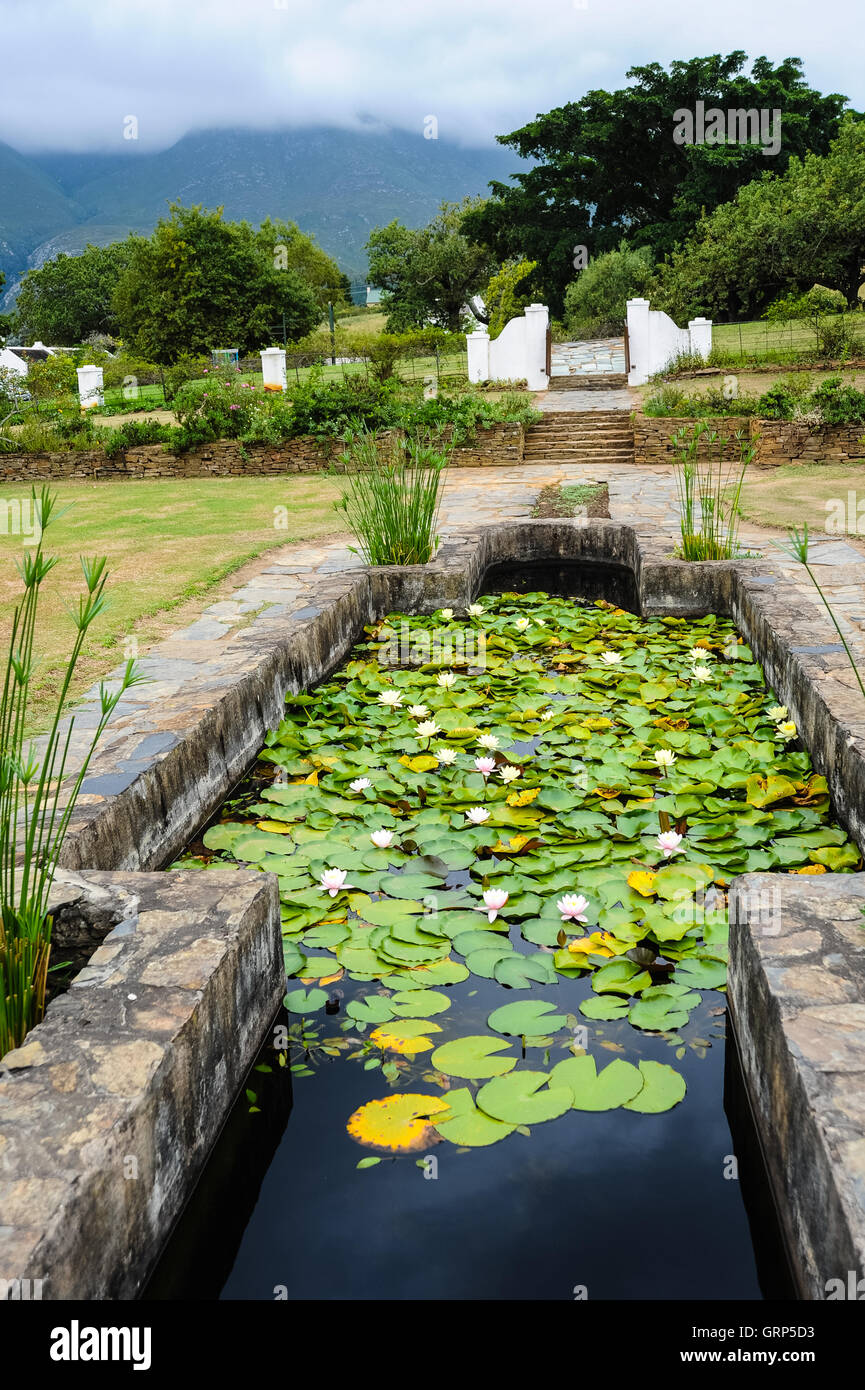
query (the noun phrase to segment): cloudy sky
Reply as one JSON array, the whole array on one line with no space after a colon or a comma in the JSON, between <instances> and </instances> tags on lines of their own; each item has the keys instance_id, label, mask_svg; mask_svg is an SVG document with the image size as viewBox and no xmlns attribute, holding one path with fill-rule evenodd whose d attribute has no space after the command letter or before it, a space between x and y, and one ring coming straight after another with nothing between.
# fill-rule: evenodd
<instances>
[{"instance_id":1,"label":"cloudy sky","mask_svg":"<svg viewBox=\"0 0 865 1390\"><path fill-rule=\"evenodd\" d=\"M865 84L859 40L862 0L724 0L723 4L678 0L76 0L0 0L0 138L21 149L112 150L122 146L125 117L137 117L140 148L162 148L192 129L245 125L340 124L371 120L421 131L426 116L437 116L440 138L476 145L594 87L620 86L629 65L745 48L750 56L803 57L809 81L822 91L843 91L860 110L865 104Z\"/></svg>"}]
</instances>

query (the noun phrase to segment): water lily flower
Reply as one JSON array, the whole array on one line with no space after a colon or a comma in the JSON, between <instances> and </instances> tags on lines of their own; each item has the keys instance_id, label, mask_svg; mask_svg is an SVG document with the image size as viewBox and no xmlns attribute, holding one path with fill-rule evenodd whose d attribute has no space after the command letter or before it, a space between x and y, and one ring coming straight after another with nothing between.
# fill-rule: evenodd
<instances>
[{"instance_id":1,"label":"water lily flower","mask_svg":"<svg viewBox=\"0 0 865 1390\"><path fill-rule=\"evenodd\" d=\"M477 741L480 747L493 751L498 750L500 742L499 738L492 734L481 734Z\"/></svg>"},{"instance_id":2,"label":"water lily flower","mask_svg":"<svg viewBox=\"0 0 865 1390\"><path fill-rule=\"evenodd\" d=\"M684 836L673 830L659 833L657 840L658 847L662 850L665 858L668 858L675 853L682 852L680 848Z\"/></svg>"},{"instance_id":3,"label":"water lily flower","mask_svg":"<svg viewBox=\"0 0 865 1390\"><path fill-rule=\"evenodd\" d=\"M695 665L692 670L692 677L700 683L704 683L713 679L712 672L708 666L704 665Z\"/></svg>"},{"instance_id":4,"label":"water lily flower","mask_svg":"<svg viewBox=\"0 0 865 1390\"><path fill-rule=\"evenodd\" d=\"M465 812L466 819L473 825L482 825L490 816L490 812L486 809L482 807L473 807Z\"/></svg>"},{"instance_id":5,"label":"water lily flower","mask_svg":"<svg viewBox=\"0 0 865 1390\"><path fill-rule=\"evenodd\" d=\"M350 783L350 790L357 793L361 793L372 786L371 779L364 777L360 778L356 779Z\"/></svg>"},{"instance_id":6,"label":"water lily flower","mask_svg":"<svg viewBox=\"0 0 865 1390\"><path fill-rule=\"evenodd\" d=\"M451 688L456 683L456 677L453 671L444 671L439 673L437 680L437 685L443 688Z\"/></svg>"},{"instance_id":7,"label":"water lily flower","mask_svg":"<svg viewBox=\"0 0 865 1390\"><path fill-rule=\"evenodd\" d=\"M797 725L792 721L778 722L777 731L781 738L786 742L796 738L797 734Z\"/></svg>"},{"instance_id":8,"label":"water lily flower","mask_svg":"<svg viewBox=\"0 0 865 1390\"><path fill-rule=\"evenodd\" d=\"M539 713L539 717L541 721L546 722L550 720L554 717L555 712L551 707Z\"/></svg>"},{"instance_id":9,"label":"water lily flower","mask_svg":"<svg viewBox=\"0 0 865 1390\"><path fill-rule=\"evenodd\" d=\"M605 650L601 655L601 659L605 664L612 665L621 662L622 658L621 653L611 650Z\"/></svg>"},{"instance_id":10,"label":"water lily flower","mask_svg":"<svg viewBox=\"0 0 865 1390\"><path fill-rule=\"evenodd\" d=\"M392 844L394 837L394 832L384 829L380 829L370 834L370 839L375 846L381 849L386 849Z\"/></svg>"},{"instance_id":11,"label":"water lily flower","mask_svg":"<svg viewBox=\"0 0 865 1390\"><path fill-rule=\"evenodd\" d=\"M486 780L495 769L496 764L494 759L489 757L478 757L474 763L476 769Z\"/></svg>"},{"instance_id":12,"label":"water lily flower","mask_svg":"<svg viewBox=\"0 0 865 1390\"><path fill-rule=\"evenodd\" d=\"M442 730L435 720L427 720L417 724L415 731L418 737L425 738L430 738Z\"/></svg>"},{"instance_id":13,"label":"water lily flower","mask_svg":"<svg viewBox=\"0 0 865 1390\"><path fill-rule=\"evenodd\" d=\"M525 617L521 617L515 620L515 626L519 632L523 632L527 630L530 625L530 620Z\"/></svg>"},{"instance_id":14,"label":"water lily flower","mask_svg":"<svg viewBox=\"0 0 865 1390\"><path fill-rule=\"evenodd\" d=\"M447 747L443 747L434 751L434 755L438 763L445 766L449 766L455 763L458 755L456 750Z\"/></svg>"},{"instance_id":15,"label":"water lily flower","mask_svg":"<svg viewBox=\"0 0 865 1390\"><path fill-rule=\"evenodd\" d=\"M399 692L394 690L386 690L379 693L378 702L387 707L397 708L401 706L402 702L402 698Z\"/></svg>"},{"instance_id":16,"label":"water lily flower","mask_svg":"<svg viewBox=\"0 0 865 1390\"><path fill-rule=\"evenodd\" d=\"M336 897L341 890L352 886L346 882L347 871L334 868L323 870L321 877L320 889L329 893L330 897Z\"/></svg>"},{"instance_id":17,"label":"water lily flower","mask_svg":"<svg viewBox=\"0 0 865 1390\"><path fill-rule=\"evenodd\" d=\"M521 769L509 764L500 767L500 774L502 781L507 784L512 782L519 778L522 774Z\"/></svg>"},{"instance_id":18,"label":"water lily flower","mask_svg":"<svg viewBox=\"0 0 865 1390\"><path fill-rule=\"evenodd\" d=\"M488 919L490 923L494 922L499 911L504 907L508 900L510 894L506 891L498 888L494 888L483 891L483 901L488 914Z\"/></svg>"},{"instance_id":19,"label":"water lily flower","mask_svg":"<svg viewBox=\"0 0 865 1390\"><path fill-rule=\"evenodd\" d=\"M689 650L688 656L695 662L715 660L713 654L706 649L698 647L694 647Z\"/></svg>"},{"instance_id":20,"label":"water lily flower","mask_svg":"<svg viewBox=\"0 0 865 1390\"><path fill-rule=\"evenodd\" d=\"M450 608L444 608L440 610L440 615L443 619L448 620L452 619L454 615L454 610Z\"/></svg>"},{"instance_id":21,"label":"water lily flower","mask_svg":"<svg viewBox=\"0 0 865 1390\"><path fill-rule=\"evenodd\" d=\"M767 713L769 719L777 723L787 720L789 712L787 706L776 705L769 709Z\"/></svg>"},{"instance_id":22,"label":"water lily flower","mask_svg":"<svg viewBox=\"0 0 865 1390\"><path fill-rule=\"evenodd\" d=\"M467 612L470 616L481 616L484 611L483 605L478 603L468 605Z\"/></svg>"},{"instance_id":23,"label":"water lily flower","mask_svg":"<svg viewBox=\"0 0 865 1390\"><path fill-rule=\"evenodd\" d=\"M654 754L654 760L659 768L669 768L676 762L676 755L671 749L665 748L658 748Z\"/></svg>"},{"instance_id":24,"label":"water lily flower","mask_svg":"<svg viewBox=\"0 0 865 1390\"><path fill-rule=\"evenodd\" d=\"M408 713L412 718L419 719L425 719L429 713L429 708L421 704L414 704L408 707Z\"/></svg>"},{"instance_id":25,"label":"water lily flower","mask_svg":"<svg viewBox=\"0 0 865 1390\"><path fill-rule=\"evenodd\" d=\"M573 920L583 923L587 922L586 910L589 904L587 899L582 894L565 894L557 901L557 908L563 921Z\"/></svg>"}]
</instances>

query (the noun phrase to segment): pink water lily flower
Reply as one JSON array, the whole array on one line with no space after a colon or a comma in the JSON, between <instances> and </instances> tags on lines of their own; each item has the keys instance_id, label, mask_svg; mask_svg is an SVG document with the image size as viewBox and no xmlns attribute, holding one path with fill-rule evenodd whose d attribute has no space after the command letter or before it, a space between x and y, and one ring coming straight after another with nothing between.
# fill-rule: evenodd
<instances>
[{"instance_id":1,"label":"pink water lily flower","mask_svg":"<svg viewBox=\"0 0 865 1390\"><path fill-rule=\"evenodd\" d=\"M487 910L489 923L493 923L499 912L508 901L509 893L502 889L494 888L483 891L483 897L484 907L477 910Z\"/></svg>"},{"instance_id":2,"label":"pink water lily flower","mask_svg":"<svg viewBox=\"0 0 865 1390\"><path fill-rule=\"evenodd\" d=\"M657 840L658 847L662 850L665 858L668 858L675 853L682 852L680 847L685 836L673 830L659 833Z\"/></svg>"},{"instance_id":3,"label":"pink water lily flower","mask_svg":"<svg viewBox=\"0 0 865 1390\"><path fill-rule=\"evenodd\" d=\"M332 868L323 871L320 884L320 889L329 893L331 897L337 896L340 891L352 887L346 881L348 871Z\"/></svg>"},{"instance_id":4,"label":"pink water lily flower","mask_svg":"<svg viewBox=\"0 0 865 1390\"><path fill-rule=\"evenodd\" d=\"M394 832L384 829L380 829L370 834L370 839L375 846L382 849L388 848L392 844L394 837Z\"/></svg>"},{"instance_id":5,"label":"pink water lily flower","mask_svg":"<svg viewBox=\"0 0 865 1390\"><path fill-rule=\"evenodd\" d=\"M474 762L475 769L483 776L485 781L495 769L496 764L494 759L489 757L477 757Z\"/></svg>"},{"instance_id":6,"label":"pink water lily flower","mask_svg":"<svg viewBox=\"0 0 865 1390\"><path fill-rule=\"evenodd\" d=\"M565 894L557 901L557 907L563 921L571 920L583 923L587 921L586 911L589 905L587 900L583 895L571 894Z\"/></svg>"}]
</instances>

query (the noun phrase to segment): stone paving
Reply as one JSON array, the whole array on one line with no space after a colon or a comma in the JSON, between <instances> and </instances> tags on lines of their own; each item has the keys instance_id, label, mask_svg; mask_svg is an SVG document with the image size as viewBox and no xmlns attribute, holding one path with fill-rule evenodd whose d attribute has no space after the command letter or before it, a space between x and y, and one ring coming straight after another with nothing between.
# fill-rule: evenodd
<instances>
[{"instance_id":1,"label":"stone paving","mask_svg":"<svg viewBox=\"0 0 865 1390\"><path fill-rule=\"evenodd\" d=\"M625 372L624 338L610 338L606 339L558 342L552 345L551 360L551 372L552 376L589 375Z\"/></svg>"},{"instance_id":2,"label":"stone paving","mask_svg":"<svg viewBox=\"0 0 865 1390\"><path fill-rule=\"evenodd\" d=\"M598 411L619 411L628 412L638 407L641 400L640 394L626 387L609 389L561 390L542 392L535 395L534 408L544 413L579 412Z\"/></svg>"}]
</instances>

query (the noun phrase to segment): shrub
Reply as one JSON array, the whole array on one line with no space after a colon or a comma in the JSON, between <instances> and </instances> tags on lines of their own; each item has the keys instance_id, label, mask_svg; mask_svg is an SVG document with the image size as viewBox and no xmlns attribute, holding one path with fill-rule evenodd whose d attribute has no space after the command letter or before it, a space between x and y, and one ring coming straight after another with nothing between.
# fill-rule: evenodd
<instances>
[{"instance_id":1,"label":"shrub","mask_svg":"<svg viewBox=\"0 0 865 1390\"><path fill-rule=\"evenodd\" d=\"M818 386L811 395L810 402L819 409L823 420L826 424L838 424L857 423L865 421L865 394L849 384L845 385L840 376L831 376Z\"/></svg>"},{"instance_id":2,"label":"shrub","mask_svg":"<svg viewBox=\"0 0 865 1390\"><path fill-rule=\"evenodd\" d=\"M644 294L652 286L654 271L651 252L646 248L632 250L623 242L618 249L592 258L576 280L568 288L565 295L565 318L569 332L576 336L603 336L622 333L625 325L627 299Z\"/></svg>"},{"instance_id":3,"label":"shrub","mask_svg":"<svg viewBox=\"0 0 865 1390\"><path fill-rule=\"evenodd\" d=\"M188 381L179 388L173 402L173 407L179 427L175 437L182 450L223 438L239 438L250 428L258 403L264 392L250 385L215 373L209 381Z\"/></svg>"},{"instance_id":4,"label":"shrub","mask_svg":"<svg viewBox=\"0 0 865 1390\"><path fill-rule=\"evenodd\" d=\"M116 429L104 428L98 431L98 442L109 459L131 447L159 443L172 443L176 432L173 427L151 420L129 420Z\"/></svg>"},{"instance_id":5,"label":"shrub","mask_svg":"<svg viewBox=\"0 0 865 1390\"><path fill-rule=\"evenodd\" d=\"M776 420L788 420L793 417L796 400L789 390L779 384L770 387L758 400L758 412L761 417Z\"/></svg>"}]
</instances>

